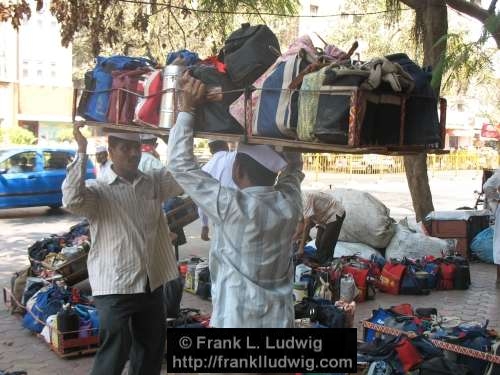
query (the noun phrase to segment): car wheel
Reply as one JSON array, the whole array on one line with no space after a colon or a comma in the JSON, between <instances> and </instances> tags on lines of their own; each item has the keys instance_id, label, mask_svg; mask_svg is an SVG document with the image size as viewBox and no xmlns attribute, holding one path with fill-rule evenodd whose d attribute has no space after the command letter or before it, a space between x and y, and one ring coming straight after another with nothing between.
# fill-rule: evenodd
<instances>
[{"instance_id":1,"label":"car wheel","mask_svg":"<svg viewBox=\"0 0 500 375\"><path fill-rule=\"evenodd\" d=\"M57 209L63 206L61 205L63 204L58 204L54 205L50 205L48 206L52 209Z\"/></svg>"}]
</instances>

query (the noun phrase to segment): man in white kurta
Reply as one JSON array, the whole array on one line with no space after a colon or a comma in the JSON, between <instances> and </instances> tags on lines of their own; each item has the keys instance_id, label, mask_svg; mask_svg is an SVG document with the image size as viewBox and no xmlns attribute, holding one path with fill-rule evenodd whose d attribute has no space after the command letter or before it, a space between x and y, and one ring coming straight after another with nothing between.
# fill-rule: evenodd
<instances>
[{"instance_id":1,"label":"man in white kurta","mask_svg":"<svg viewBox=\"0 0 500 375\"><path fill-rule=\"evenodd\" d=\"M194 116L191 112L196 101L188 95L192 91L204 96L204 89L194 78L185 78L183 93L185 110L180 113L169 137L168 150L169 170L185 191L208 216L215 226L209 259L212 283L212 299L213 309L211 325L218 328L242 327L246 328L261 327L276 328L293 327L294 319L292 288L293 269L292 254L292 236L302 212L300 184L303 177L300 154L289 155L288 165L267 146L240 147L238 154L245 153L244 157L236 157L233 175L240 176L239 160L248 157L267 169L270 174L282 165L286 165L274 186L243 186L234 178L240 190L226 187L199 167L193 154L193 134ZM259 153L252 152L259 149Z\"/></svg>"},{"instance_id":2,"label":"man in white kurta","mask_svg":"<svg viewBox=\"0 0 500 375\"><path fill-rule=\"evenodd\" d=\"M494 262L497 266L497 276L496 283L497 287L500 287L500 206L499 208L500 194L499 190L500 188L500 169L497 169L493 175L486 181L483 187L485 195L486 200L495 217L494 237L493 242L493 256Z\"/></svg>"},{"instance_id":3,"label":"man in white kurta","mask_svg":"<svg viewBox=\"0 0 500 375\"><path fill-rule=\"evenodd\" d=\"M229 151L227 142L215 140L209 142L210 150L213 156L201 169L206 172L219 181L220 181L222 186L237 188L232 177L232 170L236 154L236 151ZM199 208L199 215L202 224L201 239L205 241L209 241L209 225L208 216Z\"/></svg>"}]
</instances>

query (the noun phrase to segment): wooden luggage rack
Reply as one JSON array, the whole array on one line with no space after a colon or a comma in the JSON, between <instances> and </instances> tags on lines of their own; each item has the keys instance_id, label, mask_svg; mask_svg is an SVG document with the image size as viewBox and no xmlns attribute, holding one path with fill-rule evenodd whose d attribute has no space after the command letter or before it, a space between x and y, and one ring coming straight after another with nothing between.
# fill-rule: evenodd
<instances>
[{"instance_id":1,"label":"wooden luggage rack","mask_svg":"<svg viewBox=\"0 0 500 375\"><path fill-rule=\"evenodd\" d=\"M47 343L41 335L38 335L51 349L55 353L62 358L66 358L77 357L92 354L98 351L99 343L99 337L95 328L85 329L79 331L69 332L76 336L82 335L87 337L67 338L68 332L63 333L57 329L49 327L49 334L51 339L51 343ZM9 288L5 287L3 289L3 298L4 304L8 307L14 305L26 311L27 315L32 313L19 301L14 297L12 292ZM34 319L45 326L45 322L40 321L37 317L33 315Z\"/></svg>"},{"instance_id":2,"label":"wooden luggage rack","mask_svg":"<svg viewBox=\"0 0 500 375\"><path fill-rule=\"evenodd\" d=\"M400 94L391 94L392 97L398 97L401 103L401 108L398 144L388 145L366 145L361 143L361 135L364 107L361 103L366 101L368 93L363 90L357 89L352 91L350 99L350 108L348 130L348 141L346 145L321 142L305 141L291 139L266 137L253 135L249 124L245 124L241 134L236 134L217 132L194 131L194 136L198 138L224 140L230 142L240 142L257 145L258 144L271 145L282 149L286 149L308 153L338 153L361 154L406 155L421 153L445 154L450 152L439 148L430 148L423 145L404 145L405 125L405 111L406 95ZM159 137L168 136L171 129L144 125L89 121L85 120L77 121L77 102L81 89L74 89L72 118L74 123L101 128L105 131L111 132L116 130L151 134ZM440 133L441 143L443 143L446 131L446 101L443 97L439 99L440 114ZM138 96L140 98L148 98L156 95L160 95L173 89L168 89L152 95L145 96L123 89L114 89ZM119 108L119 95L117 104ZM114 90L105 90L109 92Z\"/></svg>"}]
</instances>

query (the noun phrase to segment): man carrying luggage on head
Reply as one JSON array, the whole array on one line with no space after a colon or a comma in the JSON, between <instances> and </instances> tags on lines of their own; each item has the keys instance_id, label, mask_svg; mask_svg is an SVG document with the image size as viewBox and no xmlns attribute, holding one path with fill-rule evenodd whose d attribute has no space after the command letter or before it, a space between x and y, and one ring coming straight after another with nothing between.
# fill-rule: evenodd
<instances>
[{"instance_id":1,"label":"man carrying luggage on head","mask_svg":"<svg viewBox=\"0 0 500 375\"><path fill-rule=\"evenodd\" d=\"M92 243L87 262L89 278L100 321L100 347L96 355L91 375L121 374L126 362L130 359L129 374L160 374L165 342L165 318L162 294L162 285L178 276L177 264L169 235L167 221L162 209L162 203L167 199L181 194L182 190L165 168L152 170L146 173L141 172L138 167L141 156L141 145L139 135L134 133L110 133L108 138L109 154L113 164L106 175L97 180L85 181L87 154L87 141L80 131L81 125L75 125L73 133L78 145L78 155L68 167L67 176L62 185L63 204L71 212L88 218Z\"/></svg>"},{"instance_id":2,"label":"man carrying luggage on head","mask_svg":"<svg viewBox=\"0 0 500 375\"><path fill-rule=\"evenodd\" d=\"M200 169L193 154L193 138L194 112L205 96L205 86L199 81L185 74L181 81L183 88L181 111L170 134L168 146L169 169L176 180L213 222L214 230L210 253L210 268L212 283L212 298L213 310L211 322L214 327L220 328L241 327L245 328L260 327L293 327L294 319L292 284L293 267L292 256L292 236L302 212L300 184L304 176L302 172L302 160L300 154L292 153L286 155L287 161L269 146L249 146L241 143L238 147L232 173L237 189L225 187L216 179ZM281 170L277 182L276 177Z\"/></svg>"}]
</instances>

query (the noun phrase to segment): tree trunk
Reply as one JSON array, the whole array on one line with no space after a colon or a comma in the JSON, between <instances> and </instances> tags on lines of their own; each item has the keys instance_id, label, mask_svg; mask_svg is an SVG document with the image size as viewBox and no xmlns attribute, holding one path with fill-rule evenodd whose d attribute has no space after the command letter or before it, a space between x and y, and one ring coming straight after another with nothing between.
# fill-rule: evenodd
<instances>
[{"instance_id":1,"label":"tree trunk","mask_svg":"<svg viewBox=\"0 0 500 375\"><path fill-rule=\"evenodd\" d=\"M420 12L422 24L424 55L424 65L436 66L441 57L443 57L446 50L446 42L436 45L437 41L448 32L447 13L447 9L445 0L420 0L417 5L412 6L416 12ZM427 158L425 153L414 155L408 155L404 157L404 161L407 180L417 221L421 221L434 209L427 171ZM435 95L439 95L439 89L441 80L439 78Z\"/></svg>"}]
</instances>

